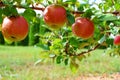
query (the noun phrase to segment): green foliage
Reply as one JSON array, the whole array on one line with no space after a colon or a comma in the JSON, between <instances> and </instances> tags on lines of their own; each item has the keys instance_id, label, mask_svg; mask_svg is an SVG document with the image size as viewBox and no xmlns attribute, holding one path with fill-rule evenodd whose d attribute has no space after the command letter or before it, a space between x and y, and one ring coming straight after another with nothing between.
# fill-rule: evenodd
<instances>
[{"instance_id":1,"label":"green foliage","mask_svg":"<svg viewBox=\"0 0 120 80\"><path fill-rule=\"evenodd\" d=\"M40 28L40 19L38 18L36 18L35 22L32 23L29 30L29 45L34 45L38 43L39 43L39 36L36 34L39 34Z\"/></svg>"},{"instance_id":2,"label":"green foliage","mask_svg":"<svg viewBox=\"0 0 120 80\"><path fill-rule=\"evenodd\" d=\"M73 15L69 13L71 12L67 11L67 14L68 24L72 25L75 21L75 19Z\"/></svg>"}]
</instances>

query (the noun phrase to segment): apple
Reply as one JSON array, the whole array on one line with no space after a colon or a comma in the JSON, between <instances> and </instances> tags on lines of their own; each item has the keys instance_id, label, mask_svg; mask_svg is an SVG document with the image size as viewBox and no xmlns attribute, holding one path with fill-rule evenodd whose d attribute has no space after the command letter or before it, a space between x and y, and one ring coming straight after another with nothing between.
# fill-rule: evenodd
<instances>
[{"instance_id":1,"label":"apple","mask_svg":"<svg viewBox=\"0 0 120 80\"><path fill-rule=\"evenodd\" d=\"M67 19L66 15L66 11L65 8L60 5L56 4L52 4L52 5L47 6L44 11L43 15L44 19L44 21L50 28L54 29L58 29L62 27L63 25L64 27L64 23L65 24Z\"/></svg>"},{"instance_id":2,"label":"apple","mask_svg":"<svg viewBox=\"0 0 120 80\"><path fill-rule=\"evenodd\" d=\"M77 19L76 17L76 20L74 24L72 26L72 31L74 35L75 33L75 35L84 39L87 39L93 36L94 32L94 25L92 21L90 19L78 17Z\"/></svg>"},{"instance_id":3,"label":"apple","mask_svg":"<svg viewBox=\"0 0 120 80\"><path fill-rule=\"evenodd\" d=\"M116 35L114 39L114 45L120 45L120 35Z\"/></svg>"},{"instance_id":4,"label":"apple","mask_svg":"<svg viewBox=\"0 0 120 80\"><path fill-rule=\"evenodd\" d=\"M13 16L9 17L5 17L3 20L2 27L2 33L4 37L5 40L13 42L16 41L20 41L24 39L25 39L26 35L27 37L28 31L28 24L24 17L22 16Z\"/></svg>"}]
</instances>

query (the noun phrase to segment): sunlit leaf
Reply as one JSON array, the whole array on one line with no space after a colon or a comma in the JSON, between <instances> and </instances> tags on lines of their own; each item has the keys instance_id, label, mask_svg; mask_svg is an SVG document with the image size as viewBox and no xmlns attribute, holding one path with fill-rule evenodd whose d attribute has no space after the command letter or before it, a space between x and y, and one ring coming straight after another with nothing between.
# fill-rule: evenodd
<instances>
[{"instance_id":1,"label":"sunlit leaf","mask_svg":"<svg viewBox=\"0 0 120 80\"><path fill-rule=\"evenodd\" d=\"M97 42L100 44L101 44L106 40L106 36L104 36Z\"/></svg>"},{"instance_id":2,"label":"sunlit leaf","mask_svg":"<svg viewBox=\"0 0 120 80\"><path fill-rule=\"evenodd\" d=\"M99 18L100 21L111 21L118 20L116 16L114 16L111 14L104 14L106 15L101 15Z\"/></svg>"},{"instance_id":3,"label":"sunlit leaf","mask_svg":"<svg viewBox=\"0 0 120 80\"><path fill-rule=\"evenodd\" d=\"M71 60L70 64L70 68L73 73L76 73L78 71L79 65L73 60Z\"/></svg>"},{"instance_id":4,"label":"sunlit leaf","mask_svg":"<svg viewBox=\"0 0 120 80\"><path fill-rule=\"evenodd\" d=\"M35 16L36 18L36 12L32 9L26 9L23 14L24 17L29 21L33 21L34 19Z\"/></svg>"}]
</instances>

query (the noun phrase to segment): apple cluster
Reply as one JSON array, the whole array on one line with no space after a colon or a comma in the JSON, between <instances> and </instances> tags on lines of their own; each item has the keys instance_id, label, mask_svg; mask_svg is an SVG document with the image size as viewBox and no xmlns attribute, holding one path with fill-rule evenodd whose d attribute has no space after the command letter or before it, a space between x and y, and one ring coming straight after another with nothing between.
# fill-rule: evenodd
<instances>
[{"instance_id":1,"label":"apple cluster","mask_svg":"<svg viewBox=\"0 0 120 80\"><path fill-rule=\"evenodd\" d=\"M65 8L60 5L52 4L54 5L50 5L47 7L46 8L44 12L44 20L47 25L51 28L54 29L58 29L62 27L63 25L64 27L64 25L67 21L66 12ZM84 39L90 38L93 34L94 32L94 24L93 23L90 19L78 17L75 22L72 26L72 31L74 35L75 33L75 35ZM77 17L77 16L78 15L74 16Z\"/></svg>"},{"instance_id":2,"label":"apple cluster","mask_svg":"<svg viewBox=\"0 0 120 80\"><path fill-rule=\"evenodd\" d=\"M44 20L47 25L51 28L54 29L58 29L62 27L67 22L66 11L64 7L60 5L53 4L48 6L47 6L44 12ZM86 18L80 17L80 14L74 14L74 15L76 19L75 18L75 23L72 24L72 31L75 36L85 39L91 38L94 34L94 24L90 19ZM114 38L114 42L112 42L116 45L120 45L120 35L119 35Z\"/></svg>"}]
</instances>

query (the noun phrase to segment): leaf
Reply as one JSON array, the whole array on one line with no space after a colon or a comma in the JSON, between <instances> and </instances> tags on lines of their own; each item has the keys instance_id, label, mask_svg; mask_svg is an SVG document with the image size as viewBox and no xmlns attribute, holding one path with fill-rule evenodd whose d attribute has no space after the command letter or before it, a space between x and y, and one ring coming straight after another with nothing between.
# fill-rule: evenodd
<instances>
[{"instance_id":1,"label":"leaf","mask_svg":"<svg viewBox=\"0 0 120 80\"><path fill-rule=\"evenodd\" d=\"M91 18L91 17L93 14L92 9L87 9L83 15L84 17Z\"/></svg>"},{"instance_id":2,"label":"leaf","mask_svg":"<svg viewBox=\"0 0 120 80\"><path fill-rule=\"evenodd\" d=\"M114 16L111 14L106 14L102 15L99 17L97 18L101 21L111 21L118 20L116 16Z\"/></svg>"},{"instance_id":3,"label":"leaf","mask_svg":"<svg viewBox=\"0 0 120 80\"><path fill-rule=\"evenodd\" d=\"M62 62L63 58L62 56L58 56L56 59L56 63L59 64Z\"/></svg>"},{"instance_id":4,"label":"leaf","mask_svg":"<svg viewBox=\"0 0 120 80\"><path fill-rule=\"evenodd\" d=\"M70 44L71 45L75 47L78 47L79 46L79 42L75 37L71 37L69 40Z\"/></svg>"},{"instance_id":5,"label":"leaf","mask_svg":"<svg viewBox=\"0 0 120 80\"><path fill-rule=\"evenodd\" d=\"M1 8L0 9L0 24L1 24L3 19L2 18L2 12L3 12Z\"/></svg>"},{"instance_id":6,"label":"leaf","mask_svg":"<svg viewBox=\"0 0 120 80\"><path fill-rule=\"evenodd\" d=\"M108 45L113 45L113 40L115 39L109 38L108 39L107 37L106 42Z\"/></svg>"},{"instance_id":7,"label":"leaf","mask_svg":"<svg viewBox=\"0 0 120 80\"><path fill-rule=\"evenodd\" d=\"M34 64L35 66L39 64L39 63L43 61L43 59L41 59L37 60Z\"/></svg>"},{"instance_id":8,"label":"leaf","mask_svg":"<svg viewBox=\"0 0 120 80\"><path fill-rule=\"evenodd\" d=\"M12 6L5 6L7 7L3 8L3 11L4 15L9 16L17 16L18 14L18 12L16 8Z\"/></svg>"},{"instance_id":9,"label":"leaf","mask_svg":"<svg viewBox=\"0 0 120 80\"><path fill-rule=\"evenodd\" d=\"M84 59L85 58L87 57L84 55L82 55L80 56L75 57L80 61Z\"/></svg>"},{"instance_id":10,"label":"leaf","mask_svg":"<svg viewBox=\"0 0 120 80\"><path fill-rule=\"evenodd\" d=\"M44 44L40 44L39 47L45 50L50 50L48 45Z\"/></svg>"},{"instance_id":11,"label":"leaf","mask_svg":"<svg viewBox=\"0 0 120 80\"><path fill-rule=\"evenodd\" d=\"M87 6L84 4L80 4L80 6L78 8L79 11L83 11L84 10L84 6Z\"/></svg>"},{"instance_id":12,"label":"leaf","mask_svg":"<svg viewBox=\"0 0 120 80\"><path fill-rule=\"evenodd\" d=\"M74 3L78 0L67 0L64 2L70 2Z\"/></svg>"},{"instance_id":13,"label":"leaf","mask_svg":"<svg viewBox=\"0 0 120 80\"><path fill-rule=\"evenodd\" d=\"M56 56L55 54L50 54L49 57L52 58Z\"/></svg>"},{"instance_id":14,"label":"leaf","mask_svg":"<svg viewBox=\"0 0 120 80\"><path fill-rule=\"evenodd\" d=\"M120 26L120 20L117 20L113 21L114 24L118 26Z\"/></svg>"},{"instance_id":15,"label":"leaf","mask_svg":"<svg viewBox=\"0 0 120 80\"><path fill-rule=\"evenodd\" d=\"M70 68L73 73L76 73L79 67L79 65L73 60L71 60L70 64Z\"/></svg>"},{"instance_id":16,"label":"leaf","mask_svg":"<svg viewBox=\"0 0 120 80\"><path fill-rule=\"evenodd\" d=\"M29 22L34 20L34 19L36 16L36 12L32 9L28 8L30 9L26 9L23 14L24 17L25 15L25 17Z\"/></svg>"},{"instance_id":17,"label":"leaf","mask_svg":"<svg viewBox=\"0 0 120 80\"><path fill-rule=\"evenodd\" d=\"M97 42L100 44L101 44L106 40L106 36L105 35Z\"/></svg>"},{"instance_id":18,"label":"leaf","mask_svg":"<svg viewBox=\"0 0 120 80\"><path fill-rule=\"evenodd\" d=\"M65 65L68 65L69 59L67 57L64 61Z\"/></svg>"},{"instance_id":19,"label":"leaf","mask_svg":"<svg viewBox=\"0 0 120 80\"><path fill-rule=\"evenodd\" d=\"M67 11L67 14L68 24L72 25L75 21L75 19L73 15L69 13L71 12Z\"/></svg>"}]
</instances>

